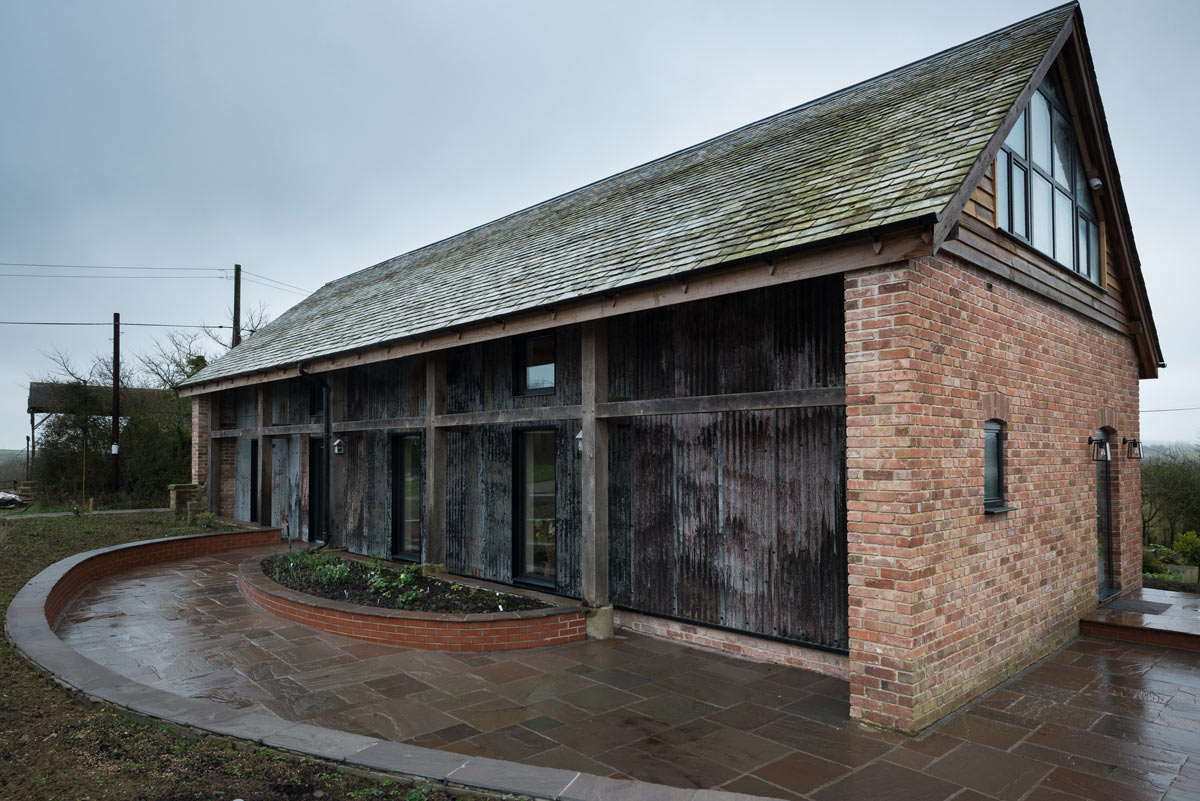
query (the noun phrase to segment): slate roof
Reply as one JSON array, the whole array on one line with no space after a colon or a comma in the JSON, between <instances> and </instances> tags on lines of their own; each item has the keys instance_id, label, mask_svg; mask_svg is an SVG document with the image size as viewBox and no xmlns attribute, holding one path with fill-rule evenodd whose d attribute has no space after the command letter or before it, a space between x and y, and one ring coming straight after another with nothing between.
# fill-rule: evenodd
<instances>
[{"instance_id":1,"label":"slate roof","mask_svg":"<svg viewBox=\"0 0 1200 801\"><path fill-rule=\"evenodd\" d=\"M1074 10L1074 2L867 81L329 283L189 380L191 385L339 353L611 291L732 261L942 212Z\"/></svg>"}]
</instances>

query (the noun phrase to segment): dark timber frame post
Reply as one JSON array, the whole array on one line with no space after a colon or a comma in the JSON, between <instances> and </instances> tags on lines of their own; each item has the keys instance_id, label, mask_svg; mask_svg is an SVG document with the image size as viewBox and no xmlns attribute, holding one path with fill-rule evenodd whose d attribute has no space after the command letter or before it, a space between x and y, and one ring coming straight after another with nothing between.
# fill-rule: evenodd
<instances>
[{"instance_id":1,"label":"dark timber frame post","mask_svg":"<svg viewBox=\"0 0 1200 801\"><path fill-rule=\"evenodd\" d=\"M582 434L581 483L581 593L583 602L589 609L587 628L589 637L599 639L613 637L613 611L609 599L608 457L608 421L597 416L597 405L607 402L608 393L607 322L600 320L583 323L581 342L581 412Z\"/></svg>"},{"instance_id":2,"label":"dark timber frame post","mask_svg":"<svg viewBox=\"0 0 1200 801\"><path fill-rule=\"evenodd\" d=\"M257 395L257 416L258 464L253 466L258 470L257 524L269 526L271 522L272 498L272 439L264 434L264 430L270 423L271 407L271 385L259 385Z\"/></svg>"},{"instance_id":3,"label":"dark timber frame post","mask_svg":"<svg viewBox=\"0 0 1200 801\"><path fill-rule=\"evenodd\" d=\"M425 520L424 561L427 572L444 570L446 559L446 431L436 426L436 418L446 412L446 361L444 351L427 354L425 381L425 426L424 514Z\"/></svg>"}]
</instances>

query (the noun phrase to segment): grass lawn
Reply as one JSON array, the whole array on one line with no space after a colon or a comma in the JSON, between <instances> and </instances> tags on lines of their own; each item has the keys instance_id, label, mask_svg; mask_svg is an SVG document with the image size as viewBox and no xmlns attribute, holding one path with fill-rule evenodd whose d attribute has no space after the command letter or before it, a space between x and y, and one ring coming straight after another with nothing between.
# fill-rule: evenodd
<instances>
[{"instance_id":1,"label":"grass lawn","mask_svg":"<svg viewBox=\"0 0 1200 801\"><path fill-rule=\"evenodd\" d=\"M41 675L6 642L0 652L0 798L39 801L43 799L119 799L123 801L182 801L186 799L266 801L301 799L445 799L450 797L436 788L411 788L340 773L322 765L296 760L264 748L240 748L214 737L185 735L166 726L141 722L85 701ZM128 515L37 519L0 519L0 614L6 611L13 596L31 577L52 563L71 554L117 543L190 533L203 530L177 523L167 514Z\"/></svg>"}]
</instances>

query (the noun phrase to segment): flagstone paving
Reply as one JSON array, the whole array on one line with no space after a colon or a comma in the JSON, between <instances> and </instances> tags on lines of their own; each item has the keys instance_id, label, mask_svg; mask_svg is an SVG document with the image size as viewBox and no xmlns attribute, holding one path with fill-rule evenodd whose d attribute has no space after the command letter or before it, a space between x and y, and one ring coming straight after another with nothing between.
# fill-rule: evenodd
<instances>
[{"instance_id":1,"label":"flagstone paving","mask_svg":"<svg viewBox=\"0 0 1200 801\"><path fill-rule=\"evenodd\" d=\"M485 655L402 650L320 632L265 614L247 603L236 586L237 565L257 552L243 550L136 569L95 583L80 596L58 629L62 639L87 657L146 684L178 693L355 733L467 754L685 787L716 788L787 799L921 801L1119 799L1123 801L1200 801L1200 653L1082 637L914 739L877 731L849 723L848 683L795 669L762 664L626 633L615 639Z\"/></svg>"}]
</instances>

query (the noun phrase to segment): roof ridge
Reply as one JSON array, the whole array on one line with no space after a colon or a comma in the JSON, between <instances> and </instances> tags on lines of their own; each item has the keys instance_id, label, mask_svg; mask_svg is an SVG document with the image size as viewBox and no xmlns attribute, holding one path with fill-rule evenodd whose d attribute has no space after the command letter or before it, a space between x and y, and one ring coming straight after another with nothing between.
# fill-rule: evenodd
<instances>
[{"instance_id":1,"label":"roof ridge","mask_svg":"<svg viewBox=\"0 0 1200 801\"><path fill-rule=\"evenodd\" d=\"M540 201L393 256L325 283L322 288L346 280L403 258L499 223L525 213L551 204L580 192L713 144L715 142L816 105L883 79L922 65L959 50L1069 8L1079 8L1078 0L1068 2L944 49L937 52L794 106L715 135L695 144L682 148L576 187Z\"/></svg>"}]
</instances>

